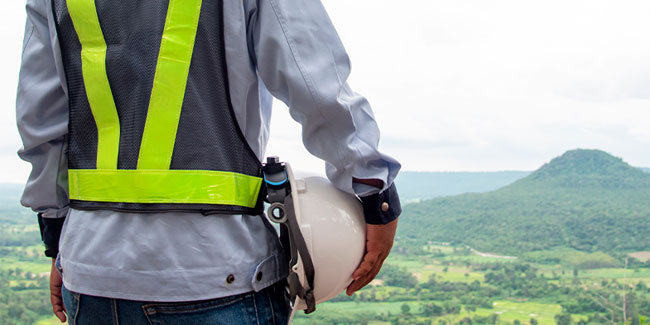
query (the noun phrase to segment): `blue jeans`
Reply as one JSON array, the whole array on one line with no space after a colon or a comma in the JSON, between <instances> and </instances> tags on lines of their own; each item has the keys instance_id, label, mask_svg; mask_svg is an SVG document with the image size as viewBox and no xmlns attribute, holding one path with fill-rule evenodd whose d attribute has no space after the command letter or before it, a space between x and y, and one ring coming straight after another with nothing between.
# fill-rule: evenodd
<instances>
[{"instance_id":1,"label":"blue jeans","mask_svg":"<svg viewBox=\"0 0 650 325\"><path fill-rule=\"evenodd\" d=\"M284 280L256 293L252 292L244 294L209 300L188 302L145 302L106 298L85 295L71 292L63 287L62 291L63 301L67 311L69 324L161 324L226 324L230 325L241 324L287 324L289 315L288 299L285 293Z\"/></svg>"}]
</instances>

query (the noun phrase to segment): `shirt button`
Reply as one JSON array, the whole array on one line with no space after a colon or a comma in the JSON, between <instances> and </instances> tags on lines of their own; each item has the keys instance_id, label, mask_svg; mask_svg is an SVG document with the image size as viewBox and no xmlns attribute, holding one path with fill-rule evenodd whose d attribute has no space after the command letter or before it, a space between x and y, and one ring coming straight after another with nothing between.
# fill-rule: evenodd
<instances>
[{"instance_id":1,"label":"shirt button","mask_svg":"<svg viewBox=\"0 0 650 325\"><path fill-rule=\"evenodd\" d=\"M235 276L233 274L229 274L226 279L226 281L228 284L232 284L235 280Z\"/></svg>"},{"instance_id":2,"label":"shirt button","mask_svg":"<svg viewBox=\"0 0 650 325\"><path fill-rule=\"evenodd\" d=\"M261 281L263 277L263 273L262 272L258 272L256 276L256 280L259 281Z\"/></svg>"},{"instance_id":3,"label":"shirt button","mask_svg":"<svg viewBox=\"0 0 650 325\"><path fill-rule=\"evenodd\" d=\"M383 212L387 212L389 209L389 204L386 202L385 202L381 204L381 209Z\"/></svg>"}]
</instances>

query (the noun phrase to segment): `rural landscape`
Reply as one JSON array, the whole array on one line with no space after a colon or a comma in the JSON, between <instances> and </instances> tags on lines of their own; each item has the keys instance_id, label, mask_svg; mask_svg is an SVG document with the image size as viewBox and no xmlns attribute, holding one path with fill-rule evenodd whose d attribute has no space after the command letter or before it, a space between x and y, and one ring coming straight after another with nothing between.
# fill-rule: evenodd
<instances>
[{"instance_id":1,"label":"rural landscape","mask_svg":"<svg viewBox=\"0 0 650 325\"><path fill-rule=\"evenodd\" d=\"M380 274L370 285L349 297L343 294L319 306L313 314L296 313L293 324L428 324L441 325L464 324L650 324L650 170L630 166L620 158L598 150L572 150L561 155L534 171L515 171L472 173L436 172L402 172L397 181L404 208L393 250ZM52 316L48 293L48 276L50 261L44 257L36 219L29 210L20 207L18 201L22 186L0 184L0 324L55 324L59 322Z\"/></svg>"}]
</instances>

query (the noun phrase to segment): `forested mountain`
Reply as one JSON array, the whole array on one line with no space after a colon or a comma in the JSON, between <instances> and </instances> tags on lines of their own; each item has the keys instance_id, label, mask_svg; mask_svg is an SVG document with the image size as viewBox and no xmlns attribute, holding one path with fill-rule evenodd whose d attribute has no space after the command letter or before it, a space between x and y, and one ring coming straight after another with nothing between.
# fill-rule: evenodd
<instances>
[{"instance_id":1,"label":"forested mountain","mask_svg":"<svg viewBox=\"0 0 650 325\"><path fill-rule=\"evenodd\" d=\"M468 245L478 250L515 255L537 250L565 247L587 252L603 251L609 253L650 250L650 175L637 168L632 167L620 159L598 150L572 150L553 160L528 176L494 192L475 194L467 194L425 201L405 206L398 233L402 240L423 243L434 241Z\"/></svg>"}]
</instances>

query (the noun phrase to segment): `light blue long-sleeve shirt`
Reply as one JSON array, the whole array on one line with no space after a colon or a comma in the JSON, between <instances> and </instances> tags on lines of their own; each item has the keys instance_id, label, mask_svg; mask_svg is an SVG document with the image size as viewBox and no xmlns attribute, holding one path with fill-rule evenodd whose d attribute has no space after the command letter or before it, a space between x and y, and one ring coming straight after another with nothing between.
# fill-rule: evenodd
<instances>
[{"instance_id":1,"label":"light blue long-sleeve shirt","mask_svg":"<svg viewBox=\"0 0 650 325\"><path fill-rule=\"evenodd\" d=\"M187 213L132 214L109 211L83 211L68 208L67 183L67 146L68 104L66 83L50 0L27 0L27 20L17 100L17 121L23 144L18 154L33 166L21 203L48 218L67 217L61 238L60 253L65 285L69 290L90 295L135 300L162 301L183 301L207 299L260 290L286 276L279 270L282 259L275 232L261 216L233 215L205 216ZM292 118L301 123L303 141L309 152L326 161L326 174L337 188L361 196L373 193L374 188L351 182L353 178L384 180L384 189L392 184L400 167L396 160L378 151L379 131L366 98L352 91L346 82L350 69L348 57L338 36L319 0L224 0L226 58L231 98L238 124L257 157L262 161L269 136L272 95L288 104ZM231 284L226 280L231 274L235 279Z\"/></svg>"}]
</instances>

